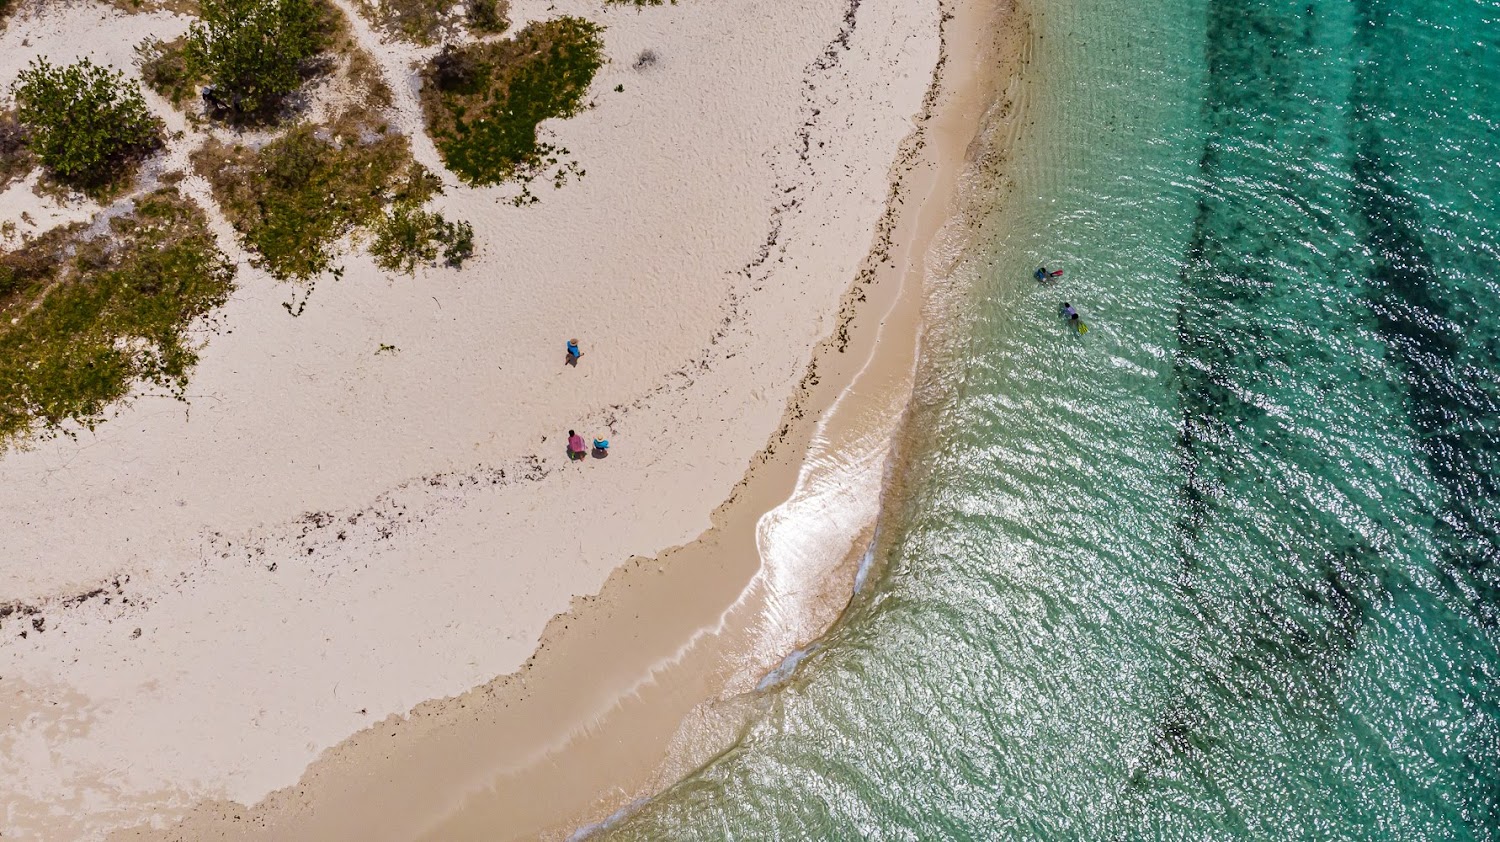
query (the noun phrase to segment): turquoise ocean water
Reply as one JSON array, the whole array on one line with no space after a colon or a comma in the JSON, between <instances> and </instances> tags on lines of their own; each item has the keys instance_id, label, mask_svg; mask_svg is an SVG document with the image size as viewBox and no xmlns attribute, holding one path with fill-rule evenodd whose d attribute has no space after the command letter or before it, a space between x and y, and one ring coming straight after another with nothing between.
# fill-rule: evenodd
<instances>
[{"instance_id":1,"label":"turquoise ocean water","mask_svg":"<svg viewBox=\"0 0 1500 842\"><path fill-rule=\"evenodd\" d=\"M760 694L761 714L732 749L604 834L610 839L1500 839L1500 127L1500 3L1493 0L1051 0L1032 10L1040 48L1027 83L1031 119L1007 168L1016 183L985 224L996 236L969 254L925 368L905 490L886 512L871 574L844 619L786 680ZM1061 299L1077 304L1091 331L1072 335L1054 315ZM1040 261L1066 268L1058 288L1040 289L1029 274Z\"/></svg>"}]
</instances>

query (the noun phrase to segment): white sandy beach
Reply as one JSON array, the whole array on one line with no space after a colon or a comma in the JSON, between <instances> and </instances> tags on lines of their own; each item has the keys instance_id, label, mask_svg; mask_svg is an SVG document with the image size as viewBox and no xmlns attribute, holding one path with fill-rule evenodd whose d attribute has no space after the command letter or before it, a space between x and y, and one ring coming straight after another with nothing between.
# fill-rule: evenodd
<instances>
[{"instance_id":1,"label":"white sandy beach","mask_svg":"<svg viewBox=\"0 0 1500 842\"><path fill-rule=\"evenodd\" d=\"M0 827L6 839L88 839L150 820L161 828L205 799L251 804L297 781L318 756L369 725L514 672L534 653L548 620L599 589L621 563L693 541L781 427L788 401L875 241L899 147L921 111L938 55L938 5L894 0L683 3L648 9L577 2L515 2L513 24L562 13L602 22L608 63L591 86L593 108L545 129L588 173L558 190L543 184L537 206L512 208L503 189L448 188L437 207L475 225L479 255L463 268L390 278L355 250L343 257L343 280L321 280L299 319L280 306L296 292L253 268L236 248L240 287L205 342L184 403L143 394L96 430L0 456L0 601L41 609L0 619ZM0 38L0 79L8 80L36 54L60 61L87 54L133 73L131 48L147 35L176 36L186 20L78 3L17 12ZM398 128L419 133L411 47L380 43L359 24L354 28L396 92ZM568 428L613 439L610 458L570 464L563 449ZM0 218L15 218L41 201L16 186L0 195ZM563 341L580 338L586 353L577 369L563 366ZM417 159L441 172L432 144L417 139ZM640 71L631 64L648 47L660 61ZM206 197L195 176L184 188Z\"/></svg>"}]
</instances>

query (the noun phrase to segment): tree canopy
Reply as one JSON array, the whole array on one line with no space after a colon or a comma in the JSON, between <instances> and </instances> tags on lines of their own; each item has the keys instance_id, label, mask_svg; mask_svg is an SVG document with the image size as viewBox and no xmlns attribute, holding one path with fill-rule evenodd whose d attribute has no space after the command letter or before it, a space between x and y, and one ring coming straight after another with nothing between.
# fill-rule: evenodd
<instances>
[{"instance_id":1,"label":"tree canopy","mask_svg":"<svg viewBox=\"0 0 1500 842\"><path fill-rule=\"evenodd\" d=\"M187 65L192 74L207 78L214 89L214 98L234 115L245 117L264 115L301 84L304 64L324 49L330 39L331 19L327 8L315 0L201 0L200 20L190 28L187 38Z\"/></svg>"}]
</instances>

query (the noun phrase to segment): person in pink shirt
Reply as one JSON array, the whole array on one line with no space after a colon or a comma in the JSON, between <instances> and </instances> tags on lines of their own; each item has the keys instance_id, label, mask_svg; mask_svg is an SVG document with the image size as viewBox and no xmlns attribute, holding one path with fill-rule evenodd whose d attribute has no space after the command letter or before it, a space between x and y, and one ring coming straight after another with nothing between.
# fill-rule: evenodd
<instances>
[{"instance_id":1,"label":"person in pink shirt","mask_svg":"<svg viewBox=\"0 0 1500 842\"><path fill-rule=\"evenodd\" d=\"M587 453L584 441L574 430L569 430L568 449L570 459L575 460L581 459L585 457Z\"/></svg>"}]
</instances>

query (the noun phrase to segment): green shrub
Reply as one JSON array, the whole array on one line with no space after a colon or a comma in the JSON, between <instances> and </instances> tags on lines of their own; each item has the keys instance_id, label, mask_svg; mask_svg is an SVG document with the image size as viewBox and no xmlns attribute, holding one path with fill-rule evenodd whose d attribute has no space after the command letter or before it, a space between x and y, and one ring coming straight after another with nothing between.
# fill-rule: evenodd
<instances>
[{"instance_id":1,"label":"green shrub","mask_svg":"<svg viewBox=\"0 0 1500 842\"><path fill-rule=\"evenodd\" d=\"M512 38L444 50L425 67L422 100L427 127L448 167L468 183L479 185L500 183L535 169L552 149L537 140L536 129L541 120L571 116L581 107L590 82L602 62L601 27L583 19L564 17L530 24Z\"/></svg>"},{"instance_id":2,"label":"green shrub","mask_svg":"<svg viewBox=\"0 0 1500 842\"><path fill-rule=\"evenodd\" d=\"M21 72L14 89L20 122L29 129L29 146L60 181L93 192L117 182L141 156L160 145L161 123L148 112L138 85L125 79L122 73L92 64L87 58L66 67L54 67L45 58L33 60L29 67Z\"/></svg>"},{"instance_id":3,"label":"green shrub","mask_svg":"<svg viewBox=\"0 0 1500 842\"><path fill-rule=\"evenodd\" d=\"M317 0L202 0L201 19L190 27L187 37L186 70L195 77L205 77L211 85L213 99L236 119L261 118L270 115L285 97L299 87L308 63L330 43L334 25L333 11Z\"/></svg>"},{"instance_id":4,"label":"green shrub","mask_svg":"<svg viewBox=\"0 0 1500 842\"><path fill-rule=\"evenodd\" d=\"M412 161L405 136L392 132L365 139L358 134L324 139L313 126L299 125L257 151L211 143L194 156L197 169L210 181L216 199L260 264L280 279L309 279L333 269L332 243L354 229L374 222L388 202L406 200L423 201L436 191L436 179Z\"/></svg>"},{"instance_id":5,"label":"green shrub","mask_svg":"<svg viewBox=\"0 0 1500 842\"><path fill-rule=\"evenodd\" d=\"M440 251L446 265L457 268L473 254L473 227L467 222L449 223L441 214L424 210L414 201L404 201L397 203L374 224L375 238L370 250L378 265L387 271L412 273L418 265L436 266Z\"/></svg>"},{"instance_id":6,"label":"green shrub","mask_svg":"<svg viewBox=\"0 0 1500 842\"><path fill-rule=\"evenodd\" d=\"M91 429L103 420L106 407L126 396L134 384L145 380L182 397L190 371L198 359L185 334L190 324L221 306L233 288L233 267L218 250L200 211L170 188L138 200L133 213L111 219L108 234L84 240L82 225L56 230L0 257L0 450L35 431L55 432L71 421Z\"/></svg>"}]
</instances>

